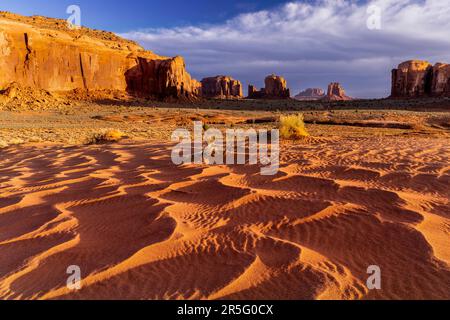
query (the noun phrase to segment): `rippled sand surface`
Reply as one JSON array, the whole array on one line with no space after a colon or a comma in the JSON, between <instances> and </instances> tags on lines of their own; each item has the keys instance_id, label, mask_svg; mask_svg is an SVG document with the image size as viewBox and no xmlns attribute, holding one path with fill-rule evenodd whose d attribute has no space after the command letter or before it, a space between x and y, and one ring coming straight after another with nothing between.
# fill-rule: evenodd
<instances>
[{"instance_id":1,"label":"rippled sand surface","mask_svg":"<svg viewBox=\"0 0 450 320\"><path fill-rule=\"evenodd\" d=\"M276 176L262 177L257 166L175 166L170 160L170 146L166 144L129 142L114 145L67 147L45 145L13 147L0 151L0 299L407 299L450 299L450 147L446 138L373 137L369 138L347 138L295 144L287 143L282 146L280 171ZM83 280L81 290L71 292L66 286L69 265L80 265ZM382 290L367 290L367 269L371 264L381 267Z\"/></svg>"}]
</instances>

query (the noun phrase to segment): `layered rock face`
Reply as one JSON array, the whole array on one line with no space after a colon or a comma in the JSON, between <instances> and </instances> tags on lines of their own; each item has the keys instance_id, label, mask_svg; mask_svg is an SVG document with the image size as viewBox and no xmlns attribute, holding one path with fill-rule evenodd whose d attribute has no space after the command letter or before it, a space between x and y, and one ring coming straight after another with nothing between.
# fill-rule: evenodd
<instances>
[{"instance_id":1,"label":"layered rock face","mask_svg":"<svg viewBox=\"0 0 450 320\"><path fill-rule=\"evenodd\" d=\"M304 90L294 97L294 99L299 100L318 100L324 98L325 94L324 90L319 88L309 88L305 90Z\"/></svg>"},{"instance_id":2,"label":"layered rock face","mask_svg":"<svg viewBox=\"0 0 450 320\"><path fill-rule=\"evenodd\" d=\"M228 76L217 76L215 77L204 78L201 82L202 88L202 93L203 97L224 99L239 98L243 98L243 90L241 82L232 78Z\"/></svg>"},{"instance_id":3,"label":"layered rock face","mask_svg":"<svg viewBox=\"0 0 450 320\"><path fill-rule=\"evenodd\" d=\"M343 101L352 100L352 98L346 95L345 91L342 86L338 83L336 82L332 82L334 83L330 83L328 87L327 94L322 100L329 101Z\"/></svg>"},{"instance_id":4,"label":"layered rock face","mask_svg":"<svg viewBox=\"0 0 450 320\"><path fill-rule=\"evenodd\" d=\"M433 66L428 62L424 61L412 60L400 64L397 69L392 70L392 97L408 97L423 96L430 91L430 84Z\"/></svg>"},{"instance_id":5,"label":"layered rock face","mask_svg":"<svg viewBox=\"0 0 450 320\"><path fill-rule=\"evenodd\" d=\"M433 68L432 83L431 94L438 96L450 96L450 64L437 63Z\"/></svg>"},{"instance_id":6,"label":"layered rock face","mask_svg":"<svg viewBox=\"0 0 450 320\"><path fill-rule=\"evenodd\" d=\"M282 77L271 74L265 78L265 89L257 90L253 85L249 85L248 98L253 99L262 99L260 98L269 99L285 99L290 98L290 91L287 87L287 81Z\"/></svg>"},{"instance_id":7,"label":"layered rock face","mask_svg":"<svg viewBox=\"0 0 450 320\"><path fill-rule=\"evenodd\" d=\"M75 90L94 91L109 90L126 91L132 94L162 98L171 97L177 98L198 96L202 86L186 72L184 62L181 57L170 58L159 56L142 48L135 43L121 38L111 33L82 28L78 30L69 30L64 20L39 17L24 17L4 12L0 12L0 71L0 90L14 82L21 86L47 90L51 92L67 92Z\"/></svg>"},{"instance_id":8,"label":"layered rock face","mask_svg":"<svg viewBox=\"0 0 450 320\"><path fill-rule=\"evenodd\" d=\"M186 72L185 65L183 58L179 56L173 58L163 59L154 59L144 58L138 54L134 53L128 57L136 61L136 65L132 67L125 72L126 91L137 96L155 96L159 98L165 98L169 97L178 98L189 98L201 96L201 83L194 79L191 79L190 75Z\"/></svg>"},{"instance_id":9,"label":"layered rock face","mask_svg":"<svg viewBox=\"0 0 450 320\"><path fill-rule=\"evenodd\" d=\"M271 75L265 78L265 93L267 97L282 98L289 98L290 96L290 91L287 87L287 83L285 79L283 77L274 75Z\"/></svg>"},{"instance_id":10,"label":"layered rock face","mask_svg":"<svg viewBox=\"0 0 450 320\"><path fill-rule=\"evenodd\" d=\"M258 93L258 91L254 85L249 85L248 88L248 97L251 98L255 98L255 97Z\"/></svg>"},{"instance_id":11,"label":"layered rock face","mask_svg":"<svg viewBox=\"0 0 450 320\"><path fill-rule=\"evenodd\" d=\"M415 97L438 96L450 96L450 65L442 63L438 63L433 66L432 64L426 61L414 60L410 60L400 64L397 69L392 69L392 86L391 97L401 97L406 98Z\"/></svg>"}]
</instances>

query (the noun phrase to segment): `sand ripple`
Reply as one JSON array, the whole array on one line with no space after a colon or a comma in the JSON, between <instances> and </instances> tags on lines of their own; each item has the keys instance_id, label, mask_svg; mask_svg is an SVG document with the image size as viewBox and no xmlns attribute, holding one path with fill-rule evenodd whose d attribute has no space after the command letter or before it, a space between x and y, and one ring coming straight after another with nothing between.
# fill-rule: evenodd
<instances>
[{"instance_id":1,"label":"sand ripple","mask_svg":"<svg viewBox=\"0 0 450 320\"><path fill-rule=\"evenodd\" d=\"M303 144L286 144L282 146L280 173L272 177L261 177L257 166L175 166L170 161L170 152L166 144L136 143L104 146L64 147L53 146L15 147L0 152L0 299L336 299L450 299L450 147L446 139L385 138L326 140ZM83 288L77 292L66 288L66 268L70 265L80 265L83 278ZM367 267L378 264L382 271L382 291L366 289Z\"/></svg>"}]
</instances>

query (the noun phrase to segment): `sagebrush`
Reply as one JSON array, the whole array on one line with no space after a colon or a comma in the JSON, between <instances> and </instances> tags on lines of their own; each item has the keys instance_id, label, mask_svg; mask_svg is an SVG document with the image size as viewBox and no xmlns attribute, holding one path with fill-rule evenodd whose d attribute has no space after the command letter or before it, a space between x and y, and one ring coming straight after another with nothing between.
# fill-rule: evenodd
<instances>
[{"instance_id":1,"label":"sagebrush","mask_svg":"<svg viewBox=\"0 0 450 320\"><path fill-rule=\"evenodd\" d=\"M308 132L305 125L303 115L301 114L295 114L291 115L281 116L279 122L280 137L284 139L298 139L309 136Z\"/></svg>"}]
</instances>

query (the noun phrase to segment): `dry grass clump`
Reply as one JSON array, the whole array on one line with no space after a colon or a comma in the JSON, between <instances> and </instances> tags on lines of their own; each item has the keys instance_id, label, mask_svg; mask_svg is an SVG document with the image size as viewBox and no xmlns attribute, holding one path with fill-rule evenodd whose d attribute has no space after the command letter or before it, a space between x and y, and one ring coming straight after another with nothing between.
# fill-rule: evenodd
<instances>
[{"instance_id":1,"label":"dry grass clump","mask_svg":"<svg viewBox=\"0 0 450 320\"><path fill-rule=\"evenodd\" d=\"M13 138L8 141L4 140L5 139L0 139L0 149L3 148L7 148L5 147L20 145L25 143L25 141L23 139L19 138Z\"/></svg>"},{"instance_id":2,"label":"dry grass clump","mask_svg":"<svg viewBox=\"0 0 450 320\"><path fill-rule=\"evenodd\" d=\"M10 145L5 141L0 139L0 149L8 147Z\"/></svg>"},{"instance_id":3,"label":"dry grass clump","mask_svg":"<svg viewBox=\"0 0 450 320\"><path fill-rule=\"evenodd\" d=\"M124 138L125 134L119 130L113 129L107 129L93 134L92 136L88 138L87 143L88 144L100 144L117 142Z\"/></svg>"},{"instance_id":4,"label":"dry grass clump","mask_svg":"<svg viewBox=\"0 0 450 320\"><path fill-rule=\"evenodd\" d=\"M306 129L303 116L302 114L297 114L293 115L280 116L279 125L280 137L284 139L298 139L310 136Z\"/></svg>"}]
</instances>

